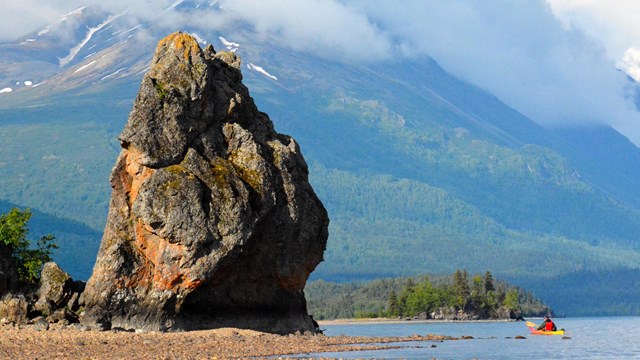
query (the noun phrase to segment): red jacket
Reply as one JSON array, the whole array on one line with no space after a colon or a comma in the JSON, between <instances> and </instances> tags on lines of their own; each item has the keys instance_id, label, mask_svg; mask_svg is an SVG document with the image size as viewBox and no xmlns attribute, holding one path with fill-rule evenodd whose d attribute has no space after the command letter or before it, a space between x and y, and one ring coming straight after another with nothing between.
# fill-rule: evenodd
<instances>
[{"instance_id":1,"label":"red jacket","mask_svg":"<svg viewBox=\"0 0 640 360\"><path fill-rule=\"evenodd\" d=\"M555 323L554 325L553 321L549 320L545 325L545 331L554 331L556 330Z\"/></svg>"}]
</instances>

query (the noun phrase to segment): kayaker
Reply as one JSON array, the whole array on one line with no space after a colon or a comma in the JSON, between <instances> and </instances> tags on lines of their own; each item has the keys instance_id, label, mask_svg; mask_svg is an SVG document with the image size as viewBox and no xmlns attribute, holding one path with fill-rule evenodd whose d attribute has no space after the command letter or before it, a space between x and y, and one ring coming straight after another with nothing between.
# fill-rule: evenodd
<instances>
[{"instance_id":1,"label":"kayaker","mask_svg":"<svg viewBox=\"0 0 640 360\"><path fill-rule=\"evenodd\" d=\"M555 324L549 317L550 316L545 316L544 319L543 323L539 326L538 326L537 330L548 331L556 331L557 329L556 325Z\"/></svg>"}]
</instances>

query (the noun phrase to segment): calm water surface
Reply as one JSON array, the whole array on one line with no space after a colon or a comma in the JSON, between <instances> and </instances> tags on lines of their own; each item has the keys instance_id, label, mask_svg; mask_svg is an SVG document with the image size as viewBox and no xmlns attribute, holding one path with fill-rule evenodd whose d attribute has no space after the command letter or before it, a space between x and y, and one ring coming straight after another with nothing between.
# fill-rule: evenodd
<instances>
[{"instance_id":1,"label":"calm water surface","mask_svg":"<svg viewBox=\"0 0 640 360\"><path fill-rule=\"evenodd\" d=\"M401 343L402 349L377 351L310 354L305 356L322 357L350 358L463 359L640 359L640 317L608 317L604 318L575 318L555 319L558 327L566 329L568 339L562 339L562 336L532 336L523 322L436 323L432 322L424 323L409 322L394 324L374 324L368 323L324 325L326 335L345 335L378 337L434 334L458 337L466 335L473 336L473 340ZM526 336L523 340L514 339L516 335ZM532 319L535 323L540 323L541 319Z\"/></svg>"}]
</instances>

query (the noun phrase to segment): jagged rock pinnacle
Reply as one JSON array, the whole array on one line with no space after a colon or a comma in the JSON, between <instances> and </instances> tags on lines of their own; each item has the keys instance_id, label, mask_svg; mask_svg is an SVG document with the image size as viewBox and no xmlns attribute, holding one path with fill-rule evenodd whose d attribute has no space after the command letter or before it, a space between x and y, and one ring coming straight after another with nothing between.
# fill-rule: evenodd
<instances>
[{"instance_id":1,"label":"jagged rock pinnacle","mask_svg":"<svg viewBox=\"0 0 640 360\"><path fill-rule=\"evenodd\" d=\"M84 294L85 312L83 323L93 327L162 330L177 330L232 326L282 333L313 330L302 291L309 275L321 260L326 245L328 218L325 210L308 183L308 169L297 144L292 138L276 133L268 116L258 111L241 79L239 58L234 53L216 53L210 45L203 51L192 36L175 32L158 43L151 68L144 78L127 124L119 138L123 148L111 175L112 195L107 223L95 267Z\"/></svg>"}]
</instances>

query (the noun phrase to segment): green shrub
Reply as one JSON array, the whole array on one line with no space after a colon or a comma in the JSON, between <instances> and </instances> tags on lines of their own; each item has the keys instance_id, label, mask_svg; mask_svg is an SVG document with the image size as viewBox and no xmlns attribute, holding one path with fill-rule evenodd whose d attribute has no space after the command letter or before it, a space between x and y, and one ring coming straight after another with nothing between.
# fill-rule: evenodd
<instances>
[{"instance_id":1,"label":"green shrub","mask_svg":"<svg viewBox=\"0 0 640 360\"><path fill-rule=\"evenodd\" d=\"M21 211L15 207L6 214L0 214L0 241L9 249L11 258L14 262L17 270L19 282L30 283L37 281L40 276L40 272L44 263L51 261L51 256L53 249L58 248L57 244L53 242L54 236L49 234L39 238L36 249L30 248L31 242L27 238L29 230L27 224L31 216L30 208Z\"/></svg>"}]
</instances>

